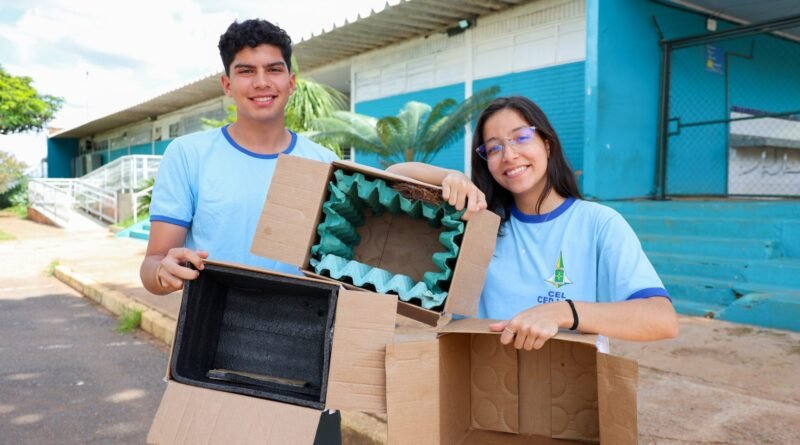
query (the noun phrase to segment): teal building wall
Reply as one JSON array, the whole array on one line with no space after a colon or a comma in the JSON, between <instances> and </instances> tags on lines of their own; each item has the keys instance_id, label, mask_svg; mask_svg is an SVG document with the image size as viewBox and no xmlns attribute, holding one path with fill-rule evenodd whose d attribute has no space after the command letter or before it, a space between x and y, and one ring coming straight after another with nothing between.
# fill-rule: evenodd
<instances>
[{"instance_id":1,"label":"teal building wall","mask_svg":"<svg viewBox=\"0 0 800 445\"><path fill-rule=\"evenodd\" d=\"M78 156L79 146L79 140L76 138L57 138L57 139L47 139L47 165L48 169L47 176L50 178L68 178L73 177L73 159Z\"/></svg>"}]
</instances>

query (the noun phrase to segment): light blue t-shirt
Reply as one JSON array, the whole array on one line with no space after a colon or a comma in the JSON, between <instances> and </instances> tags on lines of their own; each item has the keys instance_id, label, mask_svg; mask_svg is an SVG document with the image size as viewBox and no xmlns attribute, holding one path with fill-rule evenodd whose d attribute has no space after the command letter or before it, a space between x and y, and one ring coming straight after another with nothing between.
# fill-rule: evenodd
<instances>
[{"instance_id":1,"label":"light blue t-shirt","mask_svg":"<svg viewBox=\"0 0 800 445\"><path fill-rule=\"evenodd\" d=\"M170 143L161 162L155 183L150 207L151 221L160 221L188 228L185 247L195 250L209 251L209 259L248 265L286 273L301 274L297 267L252 254L250 248L277 162L277 154L270 155L254 153L239 145L230 136L226 127L181 136ZM330 163L338 158L333 152L295 133L291 133L291 143L282 153Z\"/></svg>"},{"instance_id":2,"label":"light blue t-shirt","mask_svg":"<svg viewBox=\"0 0 800 445\"><path fill-rule=\"evenodd\" d=\"M514 207L510 218L503 224L489 268L479 307L479 317L506 320L524 310L539 304L565 300L592 302L611 302L668 295L660 279L644 253L637 237L623 217L613 209L596 203L568 198L565 202L548 214L526 215Z\"/></svg>"}]
</instances>

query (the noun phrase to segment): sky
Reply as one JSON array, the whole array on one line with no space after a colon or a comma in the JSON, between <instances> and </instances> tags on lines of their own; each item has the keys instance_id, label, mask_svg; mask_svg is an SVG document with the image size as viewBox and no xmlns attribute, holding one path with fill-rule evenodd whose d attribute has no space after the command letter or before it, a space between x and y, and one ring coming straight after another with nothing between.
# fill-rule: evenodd
<instances>
[{"instance_id":1,"label":"sky","mask_svg":"<svg viewBox=\"0 0 800 445\"><path fill-rule=\"evenodd\" d=\"M41 93L62 97L65 103L49 126L66 129L139 103L222 70L217 45L219 37L232 21L253 18L267 19L286 29L295 42L344 23L369 14L371 9L382 10L387 0L293 0L289 1L259 0L24 0L0 0L0 63L11 75L32 77L35 88ZM36 133L0 136L0 150L10 152L30 166L37 166L46 154L46 131Z\"/></svg>"}]
</instances>

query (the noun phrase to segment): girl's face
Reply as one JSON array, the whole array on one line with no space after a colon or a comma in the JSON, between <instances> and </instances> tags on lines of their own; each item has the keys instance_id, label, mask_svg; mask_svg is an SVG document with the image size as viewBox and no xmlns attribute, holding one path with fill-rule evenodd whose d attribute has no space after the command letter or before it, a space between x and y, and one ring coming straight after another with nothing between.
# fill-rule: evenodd
<instances>
[{"instance_id":1,"label":"girl's face","mask_svg":"<svg viewBox=\"0 0 800 445\"><path fill-rule=\"evenodd\" d=\"M487 161L488 168L495 181L512 193L518 207L522 207L520 199L529 204L535 203L544 188L549 155L549 144L540 137L536 131L528 138L530 125L516 110L506 108L498 111L486 120L483 127L484 147L496 147L502 145L502 150L489 155Z\"/></svg>"}]
</instances>

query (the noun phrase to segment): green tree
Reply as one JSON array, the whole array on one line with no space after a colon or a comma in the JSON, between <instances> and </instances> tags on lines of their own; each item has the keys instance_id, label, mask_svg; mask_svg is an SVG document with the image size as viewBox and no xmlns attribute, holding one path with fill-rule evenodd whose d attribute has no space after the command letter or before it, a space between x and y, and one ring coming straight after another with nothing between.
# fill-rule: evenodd
<instances>
[{"instance_id":1,"label":"green tree","mask_svg":"<svg viewBox=\"0 0 800 445\"><path fill-rule=\"evenodd\" d=\"M32 78L24 76L13 76L0 66L0 134L9 134L42 129L48 121L52 119L63 103L63 99L53 96L40 94L31 86Z\"/></svg>"},{"instance_id":2,"label":"green tree","mask_svg":"<svg viewBox=\"0 0 800 445\"><path fill-rule=\"evenodd\" d=\"M406 103L397 116L389 116L378 119L368 116L350 112L340 111L335 112L332 117L318 119L314 125L316 132L310 135L317 142L327 141L336 143L344 147L351 147L358 152L378 154L382 159L382 165L387 166L395 163L412 161L429 162L435 154L459 137L465 126L477 116L499 92L499 87L494 86L480 91L459 104L453 99L446 99L433 106L414 101Z\"/></svg>"},{"instance_id":3,"label":"green tree","mask_svg":"<svg viewBox=\"0 0 800 445\"><path fill-rule=\"evenodd\" d=\"M331 116L335 111L347 109L348 105L348 100L346 96L337 90L309 79L302 78L299 74L296 61L293 57L292 64L296 77L295 90L288 102L285 111L285 124L288 129L297 133L305 134L312 130L312 123L318 118ZM204 125L211 128L217 128L235 122L237 117L235 105L229 105L227 109L227 115L223 120L203 119ZM323 145L332 150L341 158L343 154L341 148L335 143L326 141Z\"/></svg>"},{"instance_id":4,"label":"green tree","mask_svg":"<svg viewBox=\"0 0 800 445\"><path fill-rule=\"evenodd\" d=\"M16 204L25 197L26 187L25 170L28 166L23 162L18 160L13 154L0 150L0 208L5 208Z\"/></svg>"}]
</instances>

